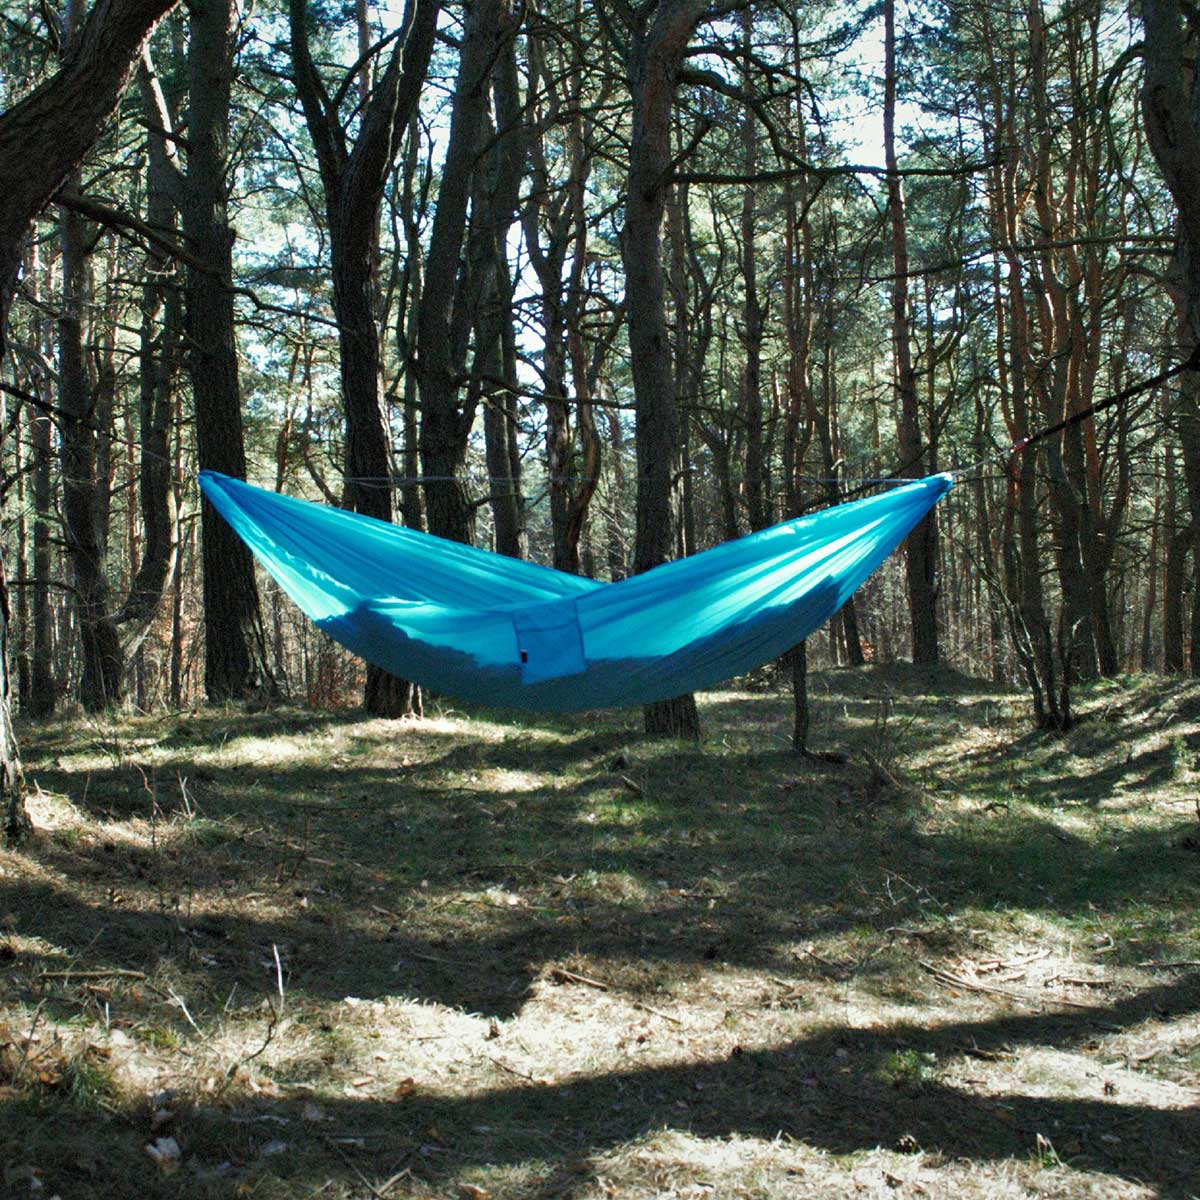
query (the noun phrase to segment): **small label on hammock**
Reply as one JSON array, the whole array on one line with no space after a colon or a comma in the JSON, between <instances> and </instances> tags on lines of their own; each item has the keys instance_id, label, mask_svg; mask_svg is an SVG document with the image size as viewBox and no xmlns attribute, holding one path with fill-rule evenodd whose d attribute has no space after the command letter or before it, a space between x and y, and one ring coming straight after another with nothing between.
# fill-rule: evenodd
<instances>
[{"instance_id":1,"label":"small label on hammock","mask_svg":"<svg viewBox=\"0 0 1200 1200\"><path fill-rule=\"evenodd\" d=\"M513 616L513 625L517 642L522 682L530 684L582 673L587 667L575 598L566 598L537 606Z\"/></svg>"}]
</instances>

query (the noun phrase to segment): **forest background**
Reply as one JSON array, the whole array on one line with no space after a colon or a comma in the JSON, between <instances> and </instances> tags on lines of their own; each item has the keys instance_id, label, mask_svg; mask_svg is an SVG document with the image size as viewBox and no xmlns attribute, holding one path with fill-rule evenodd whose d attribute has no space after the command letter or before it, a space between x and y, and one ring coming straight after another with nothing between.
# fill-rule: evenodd
<instances>
[{"instance_id":1,"label":"forest background","mask_svg":"<svg viewBox=\"0 0 1200 1200\"><path fill-rule=\"evenodd\" d=\"M0 778L11 841L0 856L0 1190L16 1195L527 1200L661 1195L1194 1198L1200 995L1197 808L1200 674L1200 15L1179 0L836 5L684 0L262 5L161 0L0 1ZM643 737L628 713L519 717L430 697L343 654L302 621L196 492L200 468L610 580L909 476L957 470L957 487L834 622L761 678L647 708L648 731L709 738ZM843 754L792 754L777 694L791 677L799 748L808 744L808 660L813 661L812 743Z\"/></svg>"},{"instance_id":2,"label":"forest background","mask_svg":"<svg viewBox=\"0 0 1200 1200\"><path fill-rule=\"evenodd\" d=\"M4 501L12 697L19 712L42 718L64 705L179 707L196 700L289 695L315 706L357 701L379 715L414 711L417 689L349 660L302 622L197 493L201 467L611 580L828 503L879 477L964 469L958 487L813 645L820 662L943 661L1028 691L1037 725L1068 728L1071 683L1132 670L1200 668L1200 604L1194 603L1200 524L1200 407L1194 370L1142 387L1194 353L1200 316L1200 120L1194 76L1195 15L1178 3L828 5L682 0L629 4L410 1L403 10L302 3L242 9L220 0L170 11L134 58L164 6L115 0L91 10L4 3L0 173L5 179ZM648 709L648 728L695 733L695 707L687 698ZM1022 454L1007 448L1114 395L1118 401ZM85 158L64 148L95 127ZM804 649L790 657L802 699ZM107 68L116 86L87 86Z\"/></svg>"}]
</instances>

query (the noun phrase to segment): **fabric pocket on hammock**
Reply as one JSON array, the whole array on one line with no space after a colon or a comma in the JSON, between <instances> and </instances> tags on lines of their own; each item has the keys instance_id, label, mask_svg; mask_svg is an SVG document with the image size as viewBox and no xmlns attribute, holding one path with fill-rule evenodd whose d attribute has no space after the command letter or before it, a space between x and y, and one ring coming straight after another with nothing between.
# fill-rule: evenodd
<instances>
[{"instance_id":1,"label":"fabric pocket on hammock","mask_svg":"<svg viewBox=\"0 0 1200 1200\"><path fill-rule=\"evenodd\" d=\"M522 682L530 684L582 673L587 668L576 600L564 598L514 614L512 620L517 642Z\"/></svg>"}]
</instances>

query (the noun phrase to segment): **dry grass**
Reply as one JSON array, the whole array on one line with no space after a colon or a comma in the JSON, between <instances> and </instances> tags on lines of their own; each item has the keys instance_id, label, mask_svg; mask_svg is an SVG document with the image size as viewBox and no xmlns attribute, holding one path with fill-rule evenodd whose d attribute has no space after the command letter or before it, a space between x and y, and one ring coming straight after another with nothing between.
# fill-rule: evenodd
<instances>
[{"instance_id":1,"label":"dry grass","mask_svg":"<svg viewBox=\"0 0 1200 1200\"><path fill-rule=\"evenodd\" d=\"M1144 679L1092 690L1081 727L1064 741L1028 735L1020 701L969 679L890 668L814 676L818 739L852 754L846 767L798 763L786 746L787 702L776 694L722 693L706 698L707 741L701 748L645 742L624 716L516 722L477 712L403 724L297 711L66 722L24 731L38 839L23 852L0 854L0 1134L4 1195L53 1197L450 1197L593 1200L602 1197L1192 1197L1200 1194L1200 827L1200 689ZM169 1136L181 1151L177 1170L154 1164L144 1147Z\"/></svg>"}]
</instances>

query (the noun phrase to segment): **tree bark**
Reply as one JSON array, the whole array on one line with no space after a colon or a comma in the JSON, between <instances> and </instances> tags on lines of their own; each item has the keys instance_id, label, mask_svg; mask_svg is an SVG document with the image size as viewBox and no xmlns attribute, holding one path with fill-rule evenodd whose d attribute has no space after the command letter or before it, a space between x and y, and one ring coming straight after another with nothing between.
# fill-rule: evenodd
<instances>
[{"instance_id":1,"label":"tree bark","mask_svg":"<svg viewBox=\"0 0 1200 1200\"><path fill-rule=\"evenodd\" d=\"M188 155L186 180L181 207L183 233L190 251L207 269L189 264L186 283L186 325L195 417L198 466L241 479L247 476L232 292L234 232L228 224L226 175L236 18L233 0L206 0L190 8ZM205 643L205 686L210 701L242 699L260 690L273 692L253 559L246 545L206 499L202 504L201 531Z\"/></svg>"},{"instance_id":2,"label":"tree bark","mask_svg":"<svg viewBox=\"0 0 1200 1200\"><path fill-rule=\"evenodd\" d=\"M173 0L98 0L58 73L0 116L0 177L6 184L0 191L0 356L5 351L9 316L21 268L24 243L33 220L98 139L122 95L142 43L155 24L172 5ZM14 842L30 827L24 808L24 782L11 717L11 684L8 668L8 604L7 571L0 560L0 797L7 811L6 836Z\"/></svg>"},{"instance_id":3,"label":"tree bark","mask_svg":"<svg viewBox=\"0 0 1200 1200\"><path fill-rule=\"evenodd\" d=\"M743 184L740 229L743 296L741 338L745 357L741 383L741 404L745 430L745 484L748 524L752 532L764 529L771 522L767 492L767 454L765 449L761 370L765 315L758 285L757 268L757 189L754 181ZM757 124L755 114L747 103L741 114L742 169L749 181L757 174ZM741 13L742 47L747 65L743 71L743 86L748 92L752 85L747 77L749 58L753 50L753 9L747 6Z\"/></svg>"},{"instance_id":4,"label":"tree bark","mask_svg":"<svg viewBox=\"0 0 1200 1200\"><path fill-rule=\"evenodd\" d=\"M671 117L678 77L690 39L705 9L697 0L661 0L656 5L638 8L630 34L628 77L634 105L622 250L625 266L628 333L635 398L637 484L635 572L647 571L671 558L674 539L673 474L679 446L679 421L665 309L665 287L661 233L669 185ZM694 696L687 695L645 707L645 726L648 733L699 738L700 729Z\"/></svg>"},{"instance_id":5,"label":"tree bark","mask_svg":"<svg viewBox=\"0 0 1200 1200\"><path fill-rule=\"evenodd\" d=\"M1142 97L1145 126L1151 150L1172 194L1178 213L1177 243L1174 262L1176 278L1173 294L1178 320L1179 356L1190 357L1200 345L1200 79L1195 69L1195 55L1200 36L1196 14L1179 0L1144 0L1145 73ZM1190 521L1190 536L1194 574L1200 577L1200 371L1190 370L1180 376L1175 412L1179 428ZM1193 604L1191 639L1191 672L1200 677L1200 601Z\"/></svg>"},{"instance_id":6,"label":"tree bark","mask_svg":"<svg viewBox=\"0 0 1200 1200\"><path fill-rule=\"evenodd\" d=\"M808 751L808 738L810 726L810 712L807 688L807 676L808 670L806 641L801 641L784 654L783 661L790 670L791 684L793 699L793 751L804 756Z\"/></svg>"},{"instance_id":7,"label":"tree bark","mask_svg":"<svg viewBox=\"0 0 1200 1200\"><path fill-rule=\"evenodd\" d=\"M346 496L353 511L388 522L393 519L391 439L382 396L382 369L378 318L378 227L383 190L419 98L433 44L439 0L416 0L406 6L401 27L403 32L376 87L364 100L357 138L350 148L341 118L325 90L310 54L305 0L290 0L289 16L295 83L318 159L330 237L334 310L338 325L341 392L346 424ZM364 696L366 711L381 716L414 715L420 706L419 693L411 683L393 677L369 663Z\"/></svg>"},{"instance_id":8,"label":"tree bark","mask_svg":"<svg viewBox=\"0 0 1200 1200\"><path fill-rule=\"evenodd\" d=\"M508 234L516 219L523 163L522 112L515 50L511 40L503 45L493 75L495 124L488 117L488 144L481 170L476 170L471 216L473 252L479 283L479 305L475 317L475 342L468 408L483 404L489 489L497 552L520 558L525 550L525 520L516 419L516 395L519 384L513 308L513 283L507 256Z\"/></svg>"},{"instance_id":9,"label":"tree bark","mask_svg":"<svg viewBox=\"0 0 1200 1200\"><path fill-rule=\"evenodd\" d=\"M116 618L126 656L137 652L148 633L178 568L179 546L178 508L172 479L170 435L182 356L183 313L182 294L171 277L172 263L160 249L149 250L143 289L139 353L139 403L140 459L138 466L138 496L141 519L141 544L127 596ZM148 134L146 192L148 225L167 230L175 227L181 180L170 138L153 130ZM164 130L172 129L172 117L147 50L138 76L145 106Z\"/></svg>"},{"instance_id":10,"label":"tree bark","mask_svg":"<svg viewBox=\"0 0 1200 1200\"><path fill-rule=\"evenodd\" d=\"M888 205L893 253L892 331L895 385L899 409L900 453L904 473L916 479L928 471L927 448L922 442L915 370L912 359L908 289L908 266L907 224L902 177L898 172L895 131L897 87L895 0L885 0L885 62L884 143ZM912 636L912 655L914 664L935 665L939 660L935 575L937 557L935 513L932 509L905 540L907 582Z\"/></svg>"},{"instance_id":11,"label":"tree bark","mask_svg":"<svg viewBox=\"0 0 1200 1200\"><path fill-rule=\"evenodd\" d=\"M10 614L7 586L0 585L0 799L5 811L4 835L9 845L21 841L33 828L25 808L25 783L18 746L14 734L10 701L12 688L8 671Z\"/></svg>"},{"instance_id":12,"label":"tree bark","mask_svg":"<svg viewBox=\"0 0 1200 1200\"><path fill-rule=\"evenodd\" d=\"M459 404L460 381L475 304L460 266L474 171L479 157L481 136L486 126L491 74L505 42L515 35L518 22L510 0L478 0L468 10L453 98L447 147L431 236L418 323L417 369L421 402L420 448L429 530L437 535L464 542L471 541L474 513L463 477L468 439L476 412Z\"/></svg>"},{"instance_id":13,"label":"tree bark","mask_svg":"<svg viewBox=\"0 0 1200 1200\"><path fill-rule=\"evenodd\" d=\"M52 478L52 420L46 408L35 408L29 414L29 451L33 524L32 545L32 638L28 706L22 710L33 718L45 719L53 714L58 700L53 661L53 616L50 599L51 543L51 522L55 519ZM50 362L50 320L43 317L34 322L35 347L46 363ZM35 373L31 387L40 399L46 399L54 392L49 370L42 368ZM27 286L36 298L42 289L36 243L31 252L31 271Z\"/></svg>"},{"instance_id":14,"label":"tree bark","mask_svg":"<svg viewBox=\"0 0 1200 1200\"><path fill-rule=\"evenodd\" d=\"M30 225L101 135L124 92L142 45L154 26L176 0L97 0L57 73L0 116L0 216L0 354L4 352L8 319L21 267L24 244Z\"/></svg>"},{"instance_id":15,"label":"tree bark","mask_svg":"<svg viewBox=\"0 0 1200 1200\"><path fill-rule=\"evenodd\" d=\"M101 493L109 487L98 460L105 416L99 400L100 384L90 381L85 360L84 312L92 307L90 269L85 248L87 234L82 217L65 207L60 213L60 238L63 294L58 320L59 403L61 427L62 509L66 547L71 564L74 606L78 619L82 665L79 689L80 701L86 712L97 712L120 702L124 660L112 612L110 589L105 569L107 523L101 508Z\"/></svg>"}]
</instances>

